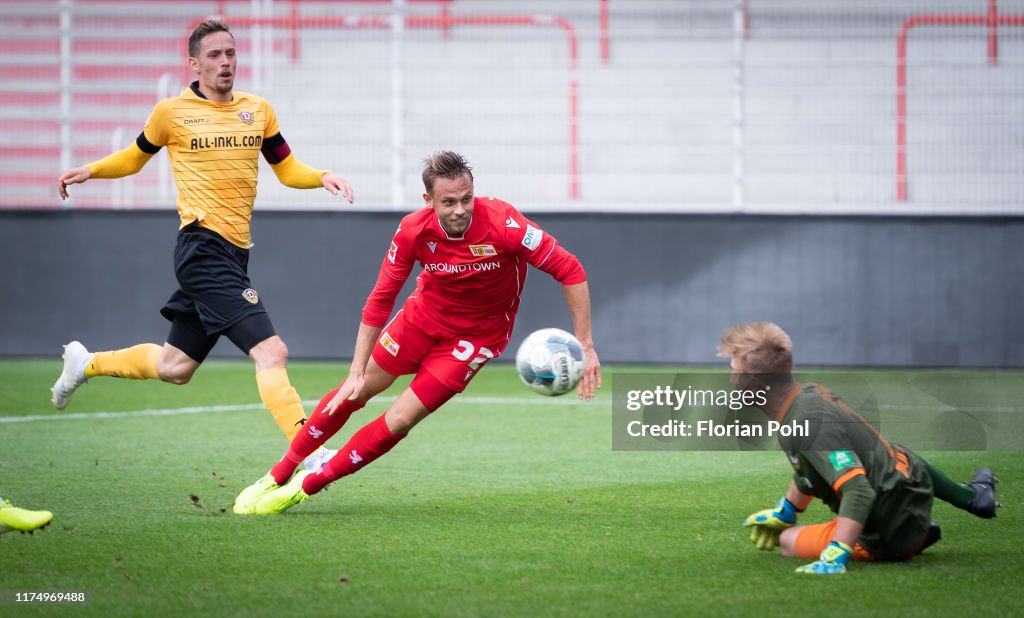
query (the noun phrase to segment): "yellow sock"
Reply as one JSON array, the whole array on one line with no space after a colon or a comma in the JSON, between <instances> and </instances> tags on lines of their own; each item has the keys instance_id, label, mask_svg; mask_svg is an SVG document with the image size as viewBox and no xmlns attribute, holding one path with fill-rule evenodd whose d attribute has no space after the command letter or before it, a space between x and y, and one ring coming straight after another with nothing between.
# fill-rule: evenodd
<instances>
[{"instance_id":1,"label":"yellow sock","mask_svg":"<svg viewBox=\"0 0 1024 618\"><path fill-rule=\"evenodd\" d=\"M134 379L158 379L157 362L162 347L156 344L146 343L119 350L94 353L92 361L88 364L85 370L85 377L106 376Z\"/></svg>"},{"instance_id":2,"label":"yellow sock","mask_svg":"<svg viewBox=\"0 0 1024 618\"><path fill-rule=\"evenodd\" d=\"M305 416L304 410L298 393L290 383L286 369L282 368L274 368L256 372L256 380L261 399L286 437L290 442L300 430Z\"/></svg>"}]
</instances>

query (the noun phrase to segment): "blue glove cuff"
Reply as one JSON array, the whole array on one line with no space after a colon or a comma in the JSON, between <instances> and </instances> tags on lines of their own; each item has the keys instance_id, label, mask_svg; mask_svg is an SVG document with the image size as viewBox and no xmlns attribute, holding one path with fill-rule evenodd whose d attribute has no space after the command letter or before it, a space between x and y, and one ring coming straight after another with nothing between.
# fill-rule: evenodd
<instances>
[{"instance_id":1,"label":"blue glove cuff","mask_svg":"<svg viewBox=\"0 0 1024 618\"><path fill-rule=\"evenodd\" d=\"M787 499L783 496L780 500L775 509L775 513L779 520L789 524L796 524L798 514L803 511L799 510Z\"/></svg>"},{"instance_id":2,"label":"blue glove cuff","mask_svg":"<svg viewBox=\"0 0 1024 618\"><path fill-rule=\"evenodd\" d=\"M821 560L825 562L832 562L846 567L850 561L852 550L848 545L832 540L821 554Z\"/></svg>"}]
</instances>

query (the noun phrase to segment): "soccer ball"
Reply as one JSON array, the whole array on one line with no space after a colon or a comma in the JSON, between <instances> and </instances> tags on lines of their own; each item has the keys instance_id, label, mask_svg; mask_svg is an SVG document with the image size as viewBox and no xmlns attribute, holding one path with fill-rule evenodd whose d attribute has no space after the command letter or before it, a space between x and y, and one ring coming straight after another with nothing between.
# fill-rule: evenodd
<instances>
[{"instance_id":1,"label":"soccer ball","mask_svg":"<svg viewBox=\"0 0 1024 618\"><path fill-rule=\"evenodd\" d=\"M516 355L516 368L521 380L534 391L545 396L557 396L565 394L574 388L582 377L584 372L584 355L581 343L571 334L558 328L548 328L533 332L521 344Z\"/></svg>"}]
</instances>

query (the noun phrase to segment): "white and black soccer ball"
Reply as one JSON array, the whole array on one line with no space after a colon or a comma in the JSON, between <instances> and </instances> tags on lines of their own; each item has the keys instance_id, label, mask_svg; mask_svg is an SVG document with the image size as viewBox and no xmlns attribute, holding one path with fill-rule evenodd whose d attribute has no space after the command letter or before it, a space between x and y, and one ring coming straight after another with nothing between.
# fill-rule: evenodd
<instances>
[{"instance_id":1,"label":"white and black soccer ball","mask_svg":"<svg viewBox=\"0 0 1024 618\"><path fill-rule=\"evenodd\" d=\"M516 369L521 380L534 391L545 396L559 396L573 390L584 374L584 354L581 344L572 334L558 328L548 328L533 332L521 343L516 355Z\"/></svg>"}]
</instances>

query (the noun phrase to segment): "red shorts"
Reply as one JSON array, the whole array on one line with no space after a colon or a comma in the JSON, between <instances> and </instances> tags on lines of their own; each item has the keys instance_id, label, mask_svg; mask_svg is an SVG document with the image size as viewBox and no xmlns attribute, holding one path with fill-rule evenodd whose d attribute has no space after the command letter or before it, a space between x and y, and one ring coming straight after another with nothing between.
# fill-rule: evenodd
<instances>
[{"instance_id":1,"label":"red shorts","mask_svg":"<svg viewBox=\"0 0 1024 618\"><path fill-rule=\"evenodd\" d=\"M381 368L393 375L406 375L427 372L441 384L455 393L461 393L476 374L488 361L499 356L508 341L507 333L468 335L457 337L433 337L405 319L406 311L401 311L382 331L372 351L373 358Z\"/></svg>"}]
</instances>

